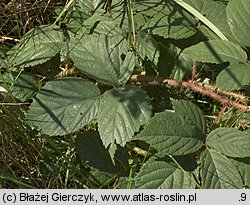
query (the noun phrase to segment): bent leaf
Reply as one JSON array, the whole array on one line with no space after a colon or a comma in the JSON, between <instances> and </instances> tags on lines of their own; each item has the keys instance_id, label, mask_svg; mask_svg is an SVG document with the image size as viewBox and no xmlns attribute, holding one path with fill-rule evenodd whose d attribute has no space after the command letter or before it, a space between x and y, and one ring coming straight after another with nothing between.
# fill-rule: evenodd
<instances>
[{"instance_id":1,"label":"bent leaf","mask_svg":"<svg viewBox=\"0 0 250 205\"><path fill-rule=\"evenodd\" d=\"M42 133L50 135L62 135L71 133L76 131L81 128L92 120L96 115L98 111L99 107L100 97L99 99L100 92L98 88L92 83L86 80L78 78L63 78L48 82L42 89L35 97L26 116L26 122L31 125L37 127L41 129Z\"/></svg>"}]
</instances>

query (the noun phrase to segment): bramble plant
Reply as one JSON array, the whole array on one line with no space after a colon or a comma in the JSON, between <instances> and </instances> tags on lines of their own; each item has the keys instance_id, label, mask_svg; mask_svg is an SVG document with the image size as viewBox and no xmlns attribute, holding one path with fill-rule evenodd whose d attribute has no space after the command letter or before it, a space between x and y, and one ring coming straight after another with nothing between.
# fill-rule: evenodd
<instances>
[{"instance_id":1,"label":"bramble plant","mask_svg":"<svg viewBox=\"0 0 250 205\"><path fill-rule=\"evenodd\" d=\"M23 122L28 129L36 130L39 136L72 137L76 152L89 170L87 187L142 188L245 188L250 187L250 138L249 129L250 119L248 101L250 78L250 37L250 0L123 0L72 0L63 8L57 8L57 17L54 23L33 28L28 32L11 48L0 46L1 84L9 95L10 102L1 102L2 107L14 105L25 105L22 110L25 116Z\"/></svg>"}]
</instances>

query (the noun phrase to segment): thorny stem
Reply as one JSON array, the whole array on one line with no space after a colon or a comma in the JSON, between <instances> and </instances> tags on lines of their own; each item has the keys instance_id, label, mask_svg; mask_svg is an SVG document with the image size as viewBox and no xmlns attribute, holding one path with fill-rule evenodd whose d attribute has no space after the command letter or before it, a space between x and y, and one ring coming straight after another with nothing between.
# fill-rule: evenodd
<instances>
[{"instance_id":1,"label":"thorny stem","mask_svg":"<svg viewBox=\"0 0 250 205\"><path fill-rule=\"evenodd\" d=\"M140 84L143 83L154 85L158 85L162 84L177 87L182 87L189 88L195 92L197 92L207 96L218 102L219 102L223 105L232 106L240 110L250 113L250 107L247 106L233 101L210 90L207 90L206 87L200 85L193 82L180 81L171 79L165 79L157 78L149 76L137 76L135 75L131 77L131 80Z\"/></svg>"}]
</instances>

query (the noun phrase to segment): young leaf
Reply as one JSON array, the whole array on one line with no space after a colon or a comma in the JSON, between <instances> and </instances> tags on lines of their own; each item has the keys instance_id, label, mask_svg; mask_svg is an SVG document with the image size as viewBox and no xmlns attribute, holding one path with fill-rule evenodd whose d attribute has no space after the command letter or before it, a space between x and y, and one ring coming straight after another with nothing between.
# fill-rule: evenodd
<instances>
[{"instance_id":1,"label":"young leaf","mask_svg":"<svg viewBox=\"0 0 250 205\"><path fill-rule=\"evenodd\" d=\"M246 132L242 132L235 128L218 128L209 133L209 134L206 141L207 145L222 153L227 156L232 157L240 157L238 158L250 157L250 134Z\"/></svg>"},{"instance_id":2,"label":"young leaf","mask_svg":"<svg viewBox=\"0 0 250 205\"><path fill-rule=\"evenodd\" d=\"M131 74L134 69L134 56L132 52L128 52L127 41L121 36L116 36L112 37L105 35L98 35L100 36L92 35L86 35L78 40L76 38L72 38L70 44L70 55L77 67L85 73L91 77L95 78L99 82L112 85L121 84L125 84L129 78Z\"/></svg>"},{"instance_id":3,"label":"young leaf","mask_svg":"<svg viewBox=\"0 0 250 205\"><path fill-rule=\"evenodd\" d=\"M196 167L193 161L189 159L183 158L186 159L186 164L183 159L181 165L183 169L182 171L169 157L152 156L144 165L141 170L135 179L136 184L136 188L143 189L155 189L159 188L168 189L188 189L195 188L195 184L192 178L191 171L193 171Z\"/></svg>"},{"instance_id":4,"label":"young leaf","mask_svg":"<svg viewBox=\"0 0 250 205\"><path fill-rule=\"evenodd\" d=\"M245 62L247 59L247 55L245 51L238 45L234 43L221 40L210 40L208 41L202 42L196 45L190 47L184 50L184 53L190 58L197 61L211 63L221 63L229 61L230 62Z\"/></svg>"},{"instance_id":5,"label":"young leaf","mask_svg":"<svg viewBox=\"0 0 250 205\"><path fill-rule=\"evenodd\" d=\"M8 52L10 66L14 66L19 67L19 66L24 67L32 66L46 62L60 52L63 44L64 38L63 32L61 30L58 26L40 26L42 27L35 28L31 30L26 34L22 38L20 42L16 45Z\"/></svg>"},{"instance_id":6,"label":"young leaf","mask_svg":"<svg viewBox=\"0 0 250 205\"><path fill-rule=\"evenodd\" d=\"M109 91L105 93L101 100L100 110L99 117L99 129L102 140L106 148L110 143L115 142L123 147L130 138L134 135L134 133L139 131L140 126L146 123L150 119L151 115L151 110L150 99L142 89L132 86L127 86Z\"/></svg>"},{"instance_id":7,"label":"young leaf","mask_svg":"<svg viewBox=\"0 0 250 205\"><path fill-rule=\"evenodd\" d=\"M30 109L26 115L26 122L31 125L37 126L44 133L50 135L62 135L71 133L76 131L81 128L92 120L96 115L98 111L99 107L100 97L99 99L100 92L98 88L92 83L86 80L78 78L72 78L63 78L48 82L37 95L32 103Z\"/></svg>"},{"instance_id":8,"label":"young leaf","mask_svg":"<svg viewBox=\"0 0 250 205\"><path fill-rule=\"evenodd\" d=\"M246 46L250 46L250 37L249 39L250 27L249 23L250 17L250 0L234 0L229 2L226 9L227 15L227 20L231 30L237 40L241 45Z\"/></svg>"},{"instance_id":9,"label":"young leaf","mask_svg":"<svg viewBox=\"0 0 250 205\"><path fill-rule=\"evenodd\" d=\"M225 189L242 188L243 184L242 179L238 171L228 158L223 155L215 150L211 149L204 151L201 156L201 170L202 174L203 188L212 189L221 189L219 188Z\"/></svg>"},{"instance_id":10,"label":"young leaf","mask_svg":"<svg viewBox=\"0 0 250 205\"><path fill-rule=\"evenodd\" d=\"M196 152L202 147L205 134L204 116L198 107L194 105L187 101L183 101L179 103L175 102L175 106L182 110L177 112L177 110L173 113L168 111L157 114L153 117L145 127L143 131L137 136L138 139L143 140L148 143L154 148L161 152L168 154L175 155L184 155ZM183 111L186 109L190 109L190 111Z\"/></svg>"}]
</instances>

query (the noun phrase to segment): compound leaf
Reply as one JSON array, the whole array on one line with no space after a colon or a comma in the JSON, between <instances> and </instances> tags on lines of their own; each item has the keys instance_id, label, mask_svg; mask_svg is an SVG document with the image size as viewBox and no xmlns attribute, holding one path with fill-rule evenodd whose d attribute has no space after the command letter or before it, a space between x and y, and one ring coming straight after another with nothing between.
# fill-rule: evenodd
<instances>
[{"instance_id":1,"label":"compound leaf","mask_svg":"<svg viewBox=\"0 0 250 205\"><path fill-rule=\"evenodd\" d=\"M235 41L235 39L233 35L227 22L226 12L226 8L227 6L224 2L209 0L185 0L188 4L194 8L207 18L212 23L231 41ZM200 24L199 27L200 31L204 34L211 39L219 39L219 36L214 33L215 32L206 26L207 25Z\"/></svg>"},{"instance_id":2,"label":"compound leaf","mask_svg":"<svg viewBox=\"0 0 250 205\"><path fill-rule=\"evenodd\" d=\"M231 161L239 171L242 177L244 182L244 186L249 187L250 187L250 157L246 158L241 158L231 159Z\"/></svg>"},{"instance_id":3,"label":"compound leaf","mask_svg":"<svg viewBox=\"0 0 250 205\"><path fill-rule=\"evenodd\" d=\"M200 108L189 101L181 100L177 100L171 99L174 109L176 113L185 117L187 121L189 121L197 126L201 132L205 134L207 129L205 116L203 114Z\"/></svg>"}]
</instances>

